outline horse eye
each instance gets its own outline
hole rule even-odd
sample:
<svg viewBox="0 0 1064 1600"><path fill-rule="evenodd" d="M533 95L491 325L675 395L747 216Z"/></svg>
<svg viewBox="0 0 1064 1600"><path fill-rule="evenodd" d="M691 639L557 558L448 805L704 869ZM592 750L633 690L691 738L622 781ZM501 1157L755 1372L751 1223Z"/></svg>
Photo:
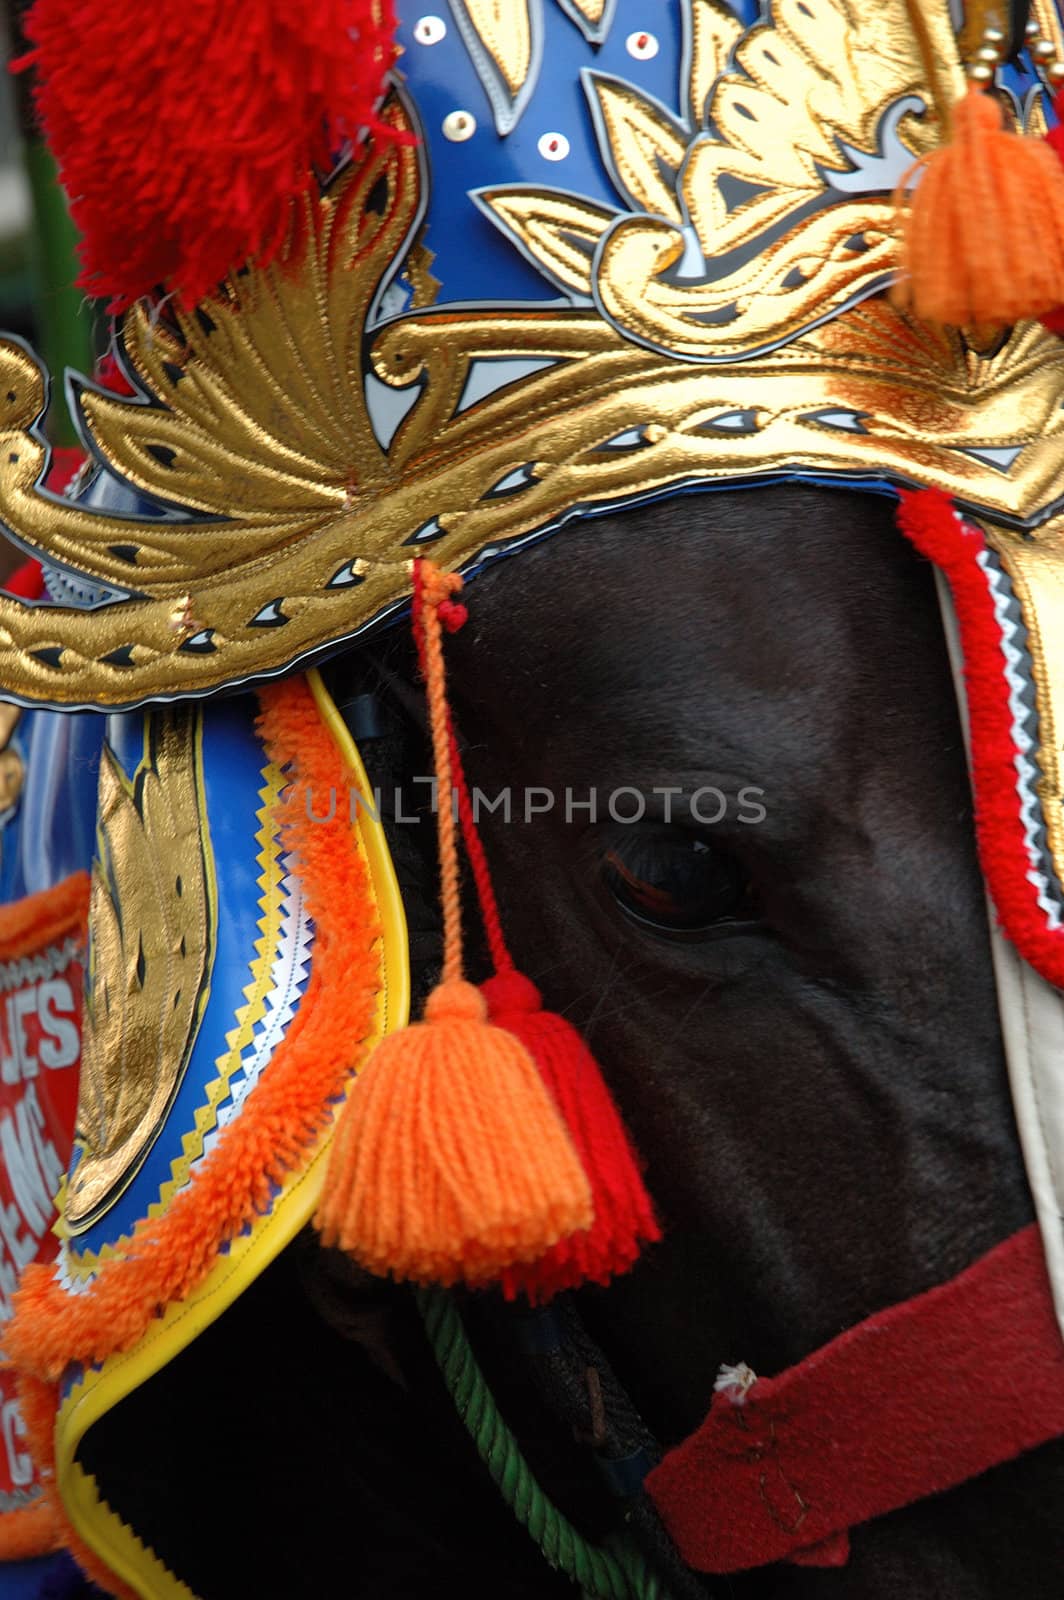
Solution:
<svg viewBox="0 0 1064 1600"><path fill-rule="evenodd" d="M758 913L747 874L739 862L695 833L679 827L661 827L653 829L630 829L611 840L602 858L603 883L624 912L639 924L666 934L696 934L721 925L732 926L758 921Z"/></svg>

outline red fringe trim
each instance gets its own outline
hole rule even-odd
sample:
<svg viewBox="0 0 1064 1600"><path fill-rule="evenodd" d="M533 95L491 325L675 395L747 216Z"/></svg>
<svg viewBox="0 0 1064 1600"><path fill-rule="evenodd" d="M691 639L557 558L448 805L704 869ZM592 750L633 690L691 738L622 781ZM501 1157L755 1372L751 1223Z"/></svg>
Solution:
<svg viewBox="0 0 1064 1600"><path fill-rule="evenodd" d="M163 1217L137 1225L126 1256L105 1262L91 1288L75 1297L59 1287L52 1266L30 1265L15 1298L15 1313L5 1331L5 1348L18 1370L27 1428L42 1474L54 1469L53 1438L58 1379L71 1362L96 1363L136 1344L168 1304L187 1297L208 1275L222 1246L271 1206L271 1190L300 1165L329 1122L371 1034L379 982L378 927L367 874L342 806L330 821L309 821L304 793L344 792L349 773L321 718L304 678L261 689L258 728L271 758L292 776L281 818L288 848L296 854L308 910L316 931L309 984L295 1018L239 1118L227 1125L215 1147ZM91 1574L97 1559L69 1540L77 1558Z"/></svg>
<svg viewBox="0 0 1064 1600"><path fill-rule="evenodd" d="M10 961L36 954L72 935L85 942L90 886L89 874L80 872L43 891L19 901L0 907L0 961ZM0 1516L0 1561L9 1562L44 1555L63 1547L66 1541L61 1518L47 1486L48 1468L54 1453L50 1426L40 1451L40 1406L35 1395L27 1397L20 1378L20 1397L31 1453L45 1481L44 1495L38 1502ZM54 1402L49 1416L54 1419Z"/></svg>
<svg viewBox="0 0 1064 1600"><path fill-rule="evenodd" d="M1064 930L1051 930L1028 875L1030 868L1016 782L1015 749L1001 634L988 581L977 560L987 545L982 531L958 517L948 496L938 489L901 492L897 523L917 549L941 567L950 584L960 626L972 743L972 766L977 838L982 869L1004 930L1022 956L1055 986L1064 986Z"/></svg>

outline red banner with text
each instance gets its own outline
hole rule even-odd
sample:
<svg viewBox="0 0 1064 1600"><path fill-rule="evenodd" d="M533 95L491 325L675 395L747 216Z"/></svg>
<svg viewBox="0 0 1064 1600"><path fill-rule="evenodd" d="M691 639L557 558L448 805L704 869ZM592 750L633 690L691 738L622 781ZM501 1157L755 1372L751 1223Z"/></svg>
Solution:
<svg viewBox="0 0 1064 1600"><path fill-rule="evenodd" d="M88 891L87 874L79 874L48 890L0 909L0 1339L21 1274L31 1261L48 1262L56 1256L55 1199L70 1155L77 1104ZM41 1481L27 1449L13 1374L0 1368L0 1558L30 1555L41 1534L31 1534L28 1513L41 1502Z"/></svg>

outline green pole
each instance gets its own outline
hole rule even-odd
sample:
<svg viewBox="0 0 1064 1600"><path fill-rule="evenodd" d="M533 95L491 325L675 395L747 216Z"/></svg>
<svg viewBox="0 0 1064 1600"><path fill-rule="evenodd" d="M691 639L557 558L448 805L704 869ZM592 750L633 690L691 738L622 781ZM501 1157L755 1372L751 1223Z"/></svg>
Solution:
<svg viewBox="0 0 1064 1600"><path fill-rule="evenodd" d="M68 366L90 375L93 367L93 305L73 283L77 272L76 235L52 156L39 140L28 136L24 144L24 160L31 191L33 215L30 262L37 327L38 351L53 379L53 399L48 418L48 434L54 444L67 445L76 444L76 435L61 394L63 370Z"/></svg>
<svg viewBox="0 0 1064 1600"><path fill-rule="evenodd" d="M30 189L31 212L28 260L37 349L53 379L52 402L46 422L47 435L55 445L69 445L78 442L62 394L62 378L66 366L91 375L94 360L93 337L93 304L73 285L78 274L77 237L53 158L41 138L32 101L32 72L23 72L13 77L17 125L21 134L23 163ZM26 0L0 0L6 13L7 31L16 54L24 51L28 44L20 24Z"/></svg>

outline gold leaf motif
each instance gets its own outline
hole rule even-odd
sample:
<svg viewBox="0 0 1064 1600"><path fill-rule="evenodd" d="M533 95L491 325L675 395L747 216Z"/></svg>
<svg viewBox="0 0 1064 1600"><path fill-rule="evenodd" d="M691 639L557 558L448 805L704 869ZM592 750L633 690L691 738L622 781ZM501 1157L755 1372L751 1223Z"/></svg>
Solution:
<svg viewBox="0 0 1064 1600"><path fill-rule="evenodd" d="M704 125L709 98L718 78L724 70L734 47L743 34L743 26L723 0L691 0L690 9L691 42L690 47L690 68L688 78L688 112L692 130Z"/></svg>
<svg viewBox="0 0 1064 1600"><path fill-rule="evenodd" d="M631 335L659 348L665 345L677 355L703 360L740 359L769 344L781 344L808 326L814 312L819 319L838 312L876 280L886 284L895 259L890 201L862 201L821 211L777 239L772 249L742 258L735 270L715 280L697 284L678 282L668 276L685 247L680 232L650 218L625 218L609 232L600 254L597 284L605 312ZM862 239L859 252L850 244L855 237Z"/></svg>
<svg viewBox="0 0 1064 1600"><path fill-rule="evenodd" d="M442 286L432 273L432 267L435 260L434 252L424 243L423 235L419 235L409 254L403 273L411 287L411 307L416 310L422 310L435 304Z"/></svg>
<svg viewBox="0 0 1064 1600"><path fill-rule="evenodd" d="M607 0L564 0L567 9L571 8L586 22L590 36L595 38L599 35L607 9Z"/></svg>
<svg viewBox="0 0 1064 1600"><path fill-rule="evenodd" d="M592 290L591 263L597 244L614 219L615 214L585 199L562 192L518 188L490 189L479 190L478 202L525 252L533 256L537 266L563 291L590 297Z"/></svg>
<svg viewBox="0 0 1064 1600"><path fill-rule="evenodd" d="M778 0L766 20L746 30L715 0L690 0L688 128L681 128L630 85L592 75L597 126L605 160L632 213L613 221L593 264L593 295L622 334L686 358L716 360L788 340L813 323L882 288L897 265L891 195L904 170L941 140L951 104L965 84L945 6L890 0L873 7L846 0ZM486 201L499 223L558 285L569 287L549 201L574 209L577 196L498 188Z"/></svg>
<svg viewBox="0 0 1064 1600"><path fill-rule="evenodd" d="M145 756L131 781L105 744L100 765L98 856L93 869L90 908L91 942L76 1137L81 1154L67 1185L64 1224L71 1235L85 1230L134 1176L156 1136L183 1077L206 1001L214 918L209 836L201 793L199 711L168 708L145 716Z"/></svg>
<svg viewBox="0 0 1064 1600"><path fill-rule="evenodd" d="M1064 344L1037 325L1023 325L991 355L911 321L879 299L803 333L783 350L719 365L676 360L622 338L593 311L434 311L399 320L381 331L372 347L373 374L386 385L421 387L386 456L376 449L348 505L330 517L311 514L282 549L272 543L272 528L240 550L229 522L210 529L223 556L195 581L145 580L143 597L89 612L33 608L0 595L0 674L11 692L74 704L126 702L142 695L198 692L286 666L327 642L350 637L409 593L410 539L434 521L433 553L448 568L473 560L484 547L554 525L576 505L627 503L678 484L743 479L802 469L937 485L992 517L1036 519L1062 495ZM549 363L538 371L458 411L474 363L510 358ZM216 646L210 652L183 651L172 613L181 596ZM96 512L99 544L131 536L131 521ZM638 450L609 450L609 441L653 420L658 426ZM970 451L1020 444L1023 451L1005 472ZM714 416L740 412L757 422L739 433L713 427ZM91 514L43 501L41 518ZM823 413L861 419L850 431L820 419ZM196 527L171 530L176 555ZM253 387L260 369L251 361L243 380ZM40 661L40 649L54 640L58 655ZM495 492L517 474L519 492ZM9 489L0 454L0 501ZM280 611L284 625L255 625Z"/></svg>
<svg viewBox="0 0 1064 1600"><path fill-rule="evenodd" d="M635 207L680 222L681 217L675 189L675 177L686 154L686 139L652 102L631 86L599 74L590 74L589 78L602 131L613 159L612 172L615 180Z"/></svg>
<svg viewBox="0 0 1064 1600"><path fill-rule="evenodd" d="M483 550L559 524L577 508L633 502L675 486L806 470L936 484L991 517L1037 525L1061 499L1064 344L1034 325L976 348L913 323L885 303L861 299L891 266L889 202L883 194L842 193L776 216L758 191L730 195L717 236L738 246L698 276L692 225L638 213L618 215L556 191L493 189L481 201L570 294L596 293L596 306L420 310L366 333L383 289L419 234L421 170L414 150L375 146L298 217L283 263L233 278L216 301L156 326L139 310L121 328L122 357L144 392L131 400L87 390L80 407L100 459L155 499L189 509L186 520L120 516L40 494L44 451L35 430L44 380L20 345L0 344L0 516L28 546L130 596L90 611L30 606L0 594L0 678L14 696L55 705L133 705L153 696L197 694L280 671L357 635L409 596L411 557L430 540L434 558L450 569L475 561ZM911 82L919 54L893 0L845 48L854 62L877 40L876 94ZM647 195L675 158L678 133L655 109L607 88L610 125L667 140L662 162L629 164ZM679 216L694 212L697 163L733 160L733 178L764 156L756 129L743 148L700 133L681 166ZM749 74L772 43L762 24L744 35L724 76L768 96ZM814 152L838 143L814 132L779 157L786 171L809 176ZM807 0L823 27L856 24L843 0ZM875 104L864 121L841 98L831 128L879 129ZM369 382L389 437L380 443L367 396ZM984 453L1024 447L1004 471ZM380 406L380 384L401 391L393 407ZM740 415L745 425L715 427L714 415ZM406 128L398 100L384 113ZM786 84L795 116L801 87ZM781 0L780 27L797 12ZM921 13L933 33L940 12ZM828 62L844 47L824 43Z"/></svg>
<svg viewBox="0 0 1064 1600"><path fill-rule="evenodd" d="M475 57L482 51L507 93L512 107L518 100L528 81L533 58L533 26L530 6L535 0L454 0L457 18ZM491 90L490 78L485 87Z"/></svg>
<svg viewBox="0 0 1064 1600"><path fill-rule="evenodd" d="M22 714L21 709L17 706L0 703L0 752L5 751L14 735Z"/></svg>

